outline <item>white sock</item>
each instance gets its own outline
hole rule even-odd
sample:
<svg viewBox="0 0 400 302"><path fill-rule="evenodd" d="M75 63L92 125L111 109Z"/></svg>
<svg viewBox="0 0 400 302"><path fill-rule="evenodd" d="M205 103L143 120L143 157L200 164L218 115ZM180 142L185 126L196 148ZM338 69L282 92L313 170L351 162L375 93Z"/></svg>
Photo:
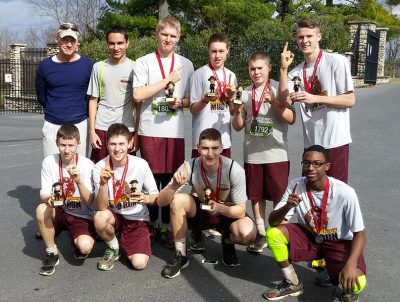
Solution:
<svg viewBox="0 0 400 302"><path fill-rule="evenodd" d="M54 255L58 255L58 249L56 245L52 246L54 247L46 248L46 253L53 253Z"/></svg>
<svg viewBox="0 0 400 302"><path fill-rule="evenodd" d="M266 235L264 219L260 218L259 219L255 219L255 221L258 233L261 235L265 236Z"/></svg>
<svg viewBox="0 0 400 302"><path fill-rule="evenodd" d="M118 240L115 236L111 241L106 242L107 245L111 248L116 249L114 250L119 250L119 245Z"/></svg>
<svg viewBox="0 0 400 302"><path fill-rule="evenodd" d="M175 246L175 250L181 252L182 256L186 256L186 240L184 239L182 239L178 241L174 241Z"/></svg>
<svg viewBox="0 0 400 302"><path fill-rule="evenodd" d="M299 281L298 277L296 273L292 264L291 263L288 267L281 269L284 276L286 280L290 281L293 285L298 285Z"/></svg>

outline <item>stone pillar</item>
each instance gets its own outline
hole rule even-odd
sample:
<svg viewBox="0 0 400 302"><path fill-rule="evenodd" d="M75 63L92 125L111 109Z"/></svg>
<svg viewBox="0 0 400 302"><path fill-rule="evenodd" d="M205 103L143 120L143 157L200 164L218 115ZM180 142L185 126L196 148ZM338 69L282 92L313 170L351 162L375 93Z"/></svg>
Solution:
<svg viewBox="0 0 400 302"><path fill-rule="evenodd" d="M385 50L387 34L389 30L388 28L376 28L377 33L379 33L379 47L378 62L377 73L377 77L384 77L385 65Z"/></svg>
<svg viewBox="0 0 400 302"><path fill-rule="evenodd" d="M54 42L48 42L46 45L46 50L47 56L50 56L58 54L59 52L58 44Z"/></svg>
<svg viewBox="0 0 400 302"><path fill-rule="evenodd" d="M14 98L17 98L21 96L22 85L21 80L22 82L22 69L21 50L25 49L27 45L25 44L13 44L11 45L10 46L11 50L10 57L10 67L12 76L11 91L10 96Z"/></svg>

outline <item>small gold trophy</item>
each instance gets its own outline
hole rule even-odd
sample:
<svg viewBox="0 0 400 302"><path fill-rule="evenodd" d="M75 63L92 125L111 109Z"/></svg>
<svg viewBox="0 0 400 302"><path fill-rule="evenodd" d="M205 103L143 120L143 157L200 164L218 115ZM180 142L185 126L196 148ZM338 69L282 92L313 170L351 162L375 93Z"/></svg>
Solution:
<svg viewBox="0 0 400 302"><path fill-rule="evenodd" d="M301 80L299 76L295 76L292 80L294 85L293 86L294 91L297 92L299 91L300 85Z"/></svg>
<svg viewBox="0 0 400 302"><path fill-rule="evenodd" d="M53 193L52 195L54 199L52 201L52 206L56 207L65 205L64 204L64 199L62 195L62 184L59 182L57 182L53 184Z"/></svg>
<svg viewBox="0 0 400 302"><path fill-rule="evenodd" d="M201 209L204 210L211 210L211 205L209 204L211 192L211 189L209 188L205 188L204 191L204 203L201 204Z"/></svg>
<svg viewBox="0 0 400 302"><path fill-rule="evenodd" d="M138 181L136 180L132 180L130 183L130 187L129 202L132 203L136 203L138 201L135 197L135 195L137 188Z"/></svg>
<svg viewBox="0 0 400 302"><path fill-rule="evenodd" d="M215 92L215 88L216 78L213 76L209 76L211 77L207 80L210 82L209 89L210 90L207 95L209 97L213 97L217 94Z"/></svg>
<svg viewBox="0 0 400 302"><path fill-rule="evenodd" d="M242 86L238 86L236 90L236 96L233 102L234 104L241 105L243 104L242 95L243 91L243 87Z"/></svg>
<svg viewBox="0 0 400 302"><path fill-rule="evenodd" d="M175 88L175 83L171 81L169 81L165 89L166 98L166 102L169 103L174 103L175 101L174 97L173 96Z"/></svg>

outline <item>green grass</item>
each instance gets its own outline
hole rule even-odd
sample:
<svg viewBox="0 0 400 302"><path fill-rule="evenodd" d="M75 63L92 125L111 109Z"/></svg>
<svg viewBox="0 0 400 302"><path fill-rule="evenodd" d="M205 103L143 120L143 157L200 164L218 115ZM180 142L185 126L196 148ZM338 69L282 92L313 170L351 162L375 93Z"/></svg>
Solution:
<svg viewBox="0 0 400 302"><path fill-rule="evenodd" d="M400 78L391 78L389 79L390 83L400 83Z"/></svg>

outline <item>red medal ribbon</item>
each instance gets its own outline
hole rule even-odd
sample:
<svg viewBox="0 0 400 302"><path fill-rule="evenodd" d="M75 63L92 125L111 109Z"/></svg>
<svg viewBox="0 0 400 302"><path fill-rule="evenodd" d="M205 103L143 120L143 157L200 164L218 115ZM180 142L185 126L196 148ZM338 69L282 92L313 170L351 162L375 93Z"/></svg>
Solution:
<svg viewBox="0 0 400 302"><path fill-rule="evenodd" d="M326 179L324 191L322 202L322 206L320 220L319 222L316 214L317 210L317 208L313 200L310 187L308 183L306 183L306 192L312 208L312 213L314 222L316 227L317 233L320 233L322 229L326 215L326 210L330 185L328 177L326 175Z"/></svg>
<svg viewBox="0 0 400 302"><path fill-rule="evenodd" d="M219 165L218 167L217 178L216 193L213 192L205 170L203 165L202 161L200 162L201 166L201 176L206 188L208 188L212 191L210 195L210 199L215 200L213 201L219 202L220 191L221 187L222 165L222 160L220 156L219 159Z"/></svg>
<svg viewBox="0 0 400 302"><path fill-rule="evenodd" d="M64 192L64 180L62 162L61 155L59 155L59 177L61 185L62 191L62 195L65 197L69 196L69 195L72 190L74 186L74 182L72 178L70 177L68 180L66 192ZM78 163L78 153L76 153L75 156L75 165L79 164Z"/></svg>
<svg viewBox="0 0 400 302"><path fill-rule="evenodd" d="M224 83L223 88L221 82L214 67L209 63L208 65L217 81L218 89L220 93L220 99L221 101L225 101L226 97L226 90L227 86L226 79L226 72L224 67L223 70L223 81Z"/></svg>
<svg viewBox="0 0 400 302"><path fill-rule="evenodd" d="M165 79L166 78L164 70L161 59L161 57L158 51L156 49L156 56L161 73L163 79ZM170 69L169 74L173 71L174 67L175 60L174 57L174 53L172 53L172 56Z"/></svg>
<svg viewBox="0 0 400 302"><path fill-rule="evenodd" d="M324 51L320 50L316 60L314 64L314 67L312 75L310 79L310 85L309 87L306 75L306 68L307 64L308 63L304 62L303 69L303 77L304 87L306 92L311 93L315 85L315 80L318 66L322 56L323 52Z"/></svg>
<svg viewBox="0 0 400 302"><path fill-rule="evenodd" d="M270 79L268 79L268 81L265 85L259 100L256 109L255 100L255 92L256 90L255 85L253 85L252 90L252 111L254 119L256 119L259 113L261 106L263 103L264 96L267 91L269 90L268 88L269 82L270 84Z"/></svg>
<svg viewBox="0 0 400 302"><path fill-rule="evenodd" d="M120 181L120 185L116 193L116 185L114 177L114 173L112 176L113 192L114 201L114 205L118 204L121 196L122 190L124 186L126 176L128 168L128 161L129 157L130 156L126 155L126 161L125 163L123 172L122 177ZM110 169L113 170L113 165L112 160L110 155L109 160Z"/></svg>

